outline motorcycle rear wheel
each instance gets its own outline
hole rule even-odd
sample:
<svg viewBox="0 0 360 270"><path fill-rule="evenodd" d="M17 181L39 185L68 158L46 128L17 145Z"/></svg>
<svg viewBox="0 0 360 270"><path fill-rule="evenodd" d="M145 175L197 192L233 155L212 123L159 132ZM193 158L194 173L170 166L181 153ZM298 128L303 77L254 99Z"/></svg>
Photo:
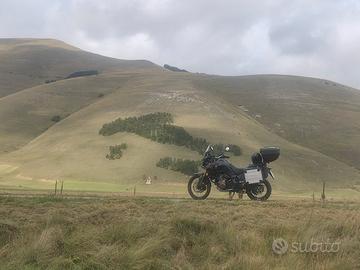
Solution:
<svg viewBox="0 0 360 270"><path fill-rule="evenodd" d="M272 190L271 184L270 184L268 180L265 180L263 181L257 185L250 185L246 188L246 192L248 196L251 200L264 201L265 201L270 197ZM260 189L265 189L265 193L264 190L260 191L262 190Z"/></svg>
<svg viewBox="0 0 360 270"><path fill-rule="evenodd" d="M207 180L208 181L204 181L200 187L198 185L199 181L203 175L194 175L189 179L188 184L188 192L192 199L197 200L202 200L206 199L209 195L211 190L211 182Z"/></svg>

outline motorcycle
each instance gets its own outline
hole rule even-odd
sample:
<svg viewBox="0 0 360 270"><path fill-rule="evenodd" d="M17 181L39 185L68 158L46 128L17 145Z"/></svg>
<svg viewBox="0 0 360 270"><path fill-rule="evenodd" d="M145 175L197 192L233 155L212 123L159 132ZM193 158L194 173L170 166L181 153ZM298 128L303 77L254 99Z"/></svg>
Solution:
<svg viewBox="0 0 360 270"><path fill-rule="evenodd" d="M207 198L211 191L212 184L216 186L219 191L224 192L228 192L233 195L237 193L242 196L244 192L252 200L265 201L270 197L272 190L271 184L268 180L269 175L275 180L274 174L268 164L276 160L280 155L280 149L277 147L269 147L261 148L259 152L252 155L252 164L251 164L245 168L237 168L226 159L231 158L223 153L218 156L215 155L213 146L209 145L204 154L201 165L201 167L206 171L193 174L189 180L188 185L188 191L191 197L196 200L203 200ZM231 149L227 146L224 151L228 151Z"/></svg>

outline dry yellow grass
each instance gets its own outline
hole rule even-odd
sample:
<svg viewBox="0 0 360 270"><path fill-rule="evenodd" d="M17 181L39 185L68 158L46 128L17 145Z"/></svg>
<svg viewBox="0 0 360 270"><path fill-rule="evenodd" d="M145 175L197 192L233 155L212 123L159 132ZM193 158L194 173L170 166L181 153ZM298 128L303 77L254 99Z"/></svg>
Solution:
<svg viewBox="0 0 360 270"><path fill-rule="evenodd" d="M210 200L201 202L179 199L142 198L92 199L62 199L32 197L34 198L0 198L0 236L0 269L7 269L291 269L358 269L360 265L360 204L356 202L333 201L325 203L297 200L285 200L262 203L247 201ZM319 242L340 242L339 251L331 253L318 252L310 253L296 253L289 250L285 255L276 255L272 250L272 241L280 237L287 240L289 244L296 242L304 244L314 241Z"/></svg>

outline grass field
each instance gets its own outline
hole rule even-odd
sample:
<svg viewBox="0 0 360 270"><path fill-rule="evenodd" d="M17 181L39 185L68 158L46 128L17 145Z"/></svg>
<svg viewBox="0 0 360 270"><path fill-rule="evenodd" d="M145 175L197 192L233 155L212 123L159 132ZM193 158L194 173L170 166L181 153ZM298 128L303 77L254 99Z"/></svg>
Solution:
<svg viewBox="0 0 360 270"><path fill-rule="evenodd" d="M346 203L336 200L323 203L308 200L278 199L263 203L249 201L214 199L198 202L187 199L154 198L146 197L97 198L87 199L74 198L62 199L47 196L26 198L0 197L0 269L290 269L360 269L360 201L350 201ZM313 243L337 243L338 249L333 252L300 252L292 247L296 242L307 251L306 244ZM288 252L282 255L275 254L272 249L273 239L284 238L290 245Z"/></svg>
<svg viewBox="0 0 360 270"><path fill-rule="evenodd" d="M64 181L42 180L17 180L16 185L11 181L2 181L0 187L0 195L10 195L32 196L36 194L43 196L49 196L54 195L55 191L59 194L62 186L62 196L96 197L139 196L143 196L173 198L189 198L187 187L187 182L188 178L184 177L180 182L156 182L150 185L146 185L143 181L136 183L123 184L119 183L98 182L94 182L83 180ZM320 200L322 192L322 185L314 186L313 189L308 188L296 189L289 191L284 190L280 187L284 184L276 180L271 182L273 190L271 198L283 200L284 199L298 199L312 200L314 195L315 200ZM351 188L326 187L325 193L328 200L336 200L347 201L360 200L360 186L355 185ZM210 198L228 198L228 192L219 192L214 185L212 187Z"/></svg>

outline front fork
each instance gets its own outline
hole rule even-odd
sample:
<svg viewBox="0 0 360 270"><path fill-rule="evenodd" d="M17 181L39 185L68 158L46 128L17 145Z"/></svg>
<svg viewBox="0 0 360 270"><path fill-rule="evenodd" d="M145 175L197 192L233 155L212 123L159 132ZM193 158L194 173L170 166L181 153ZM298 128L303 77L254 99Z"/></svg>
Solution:
<svg viewBox="0 0 360 270"><path fill-rule="evenodd" d="M207 183L208 180L209 182L208 173L206 172L204 173L198 173L195 175L199 175L199 180L197 184L197 188L200 189L202 188L200 187L204 187L202 186Z"/></svg>

